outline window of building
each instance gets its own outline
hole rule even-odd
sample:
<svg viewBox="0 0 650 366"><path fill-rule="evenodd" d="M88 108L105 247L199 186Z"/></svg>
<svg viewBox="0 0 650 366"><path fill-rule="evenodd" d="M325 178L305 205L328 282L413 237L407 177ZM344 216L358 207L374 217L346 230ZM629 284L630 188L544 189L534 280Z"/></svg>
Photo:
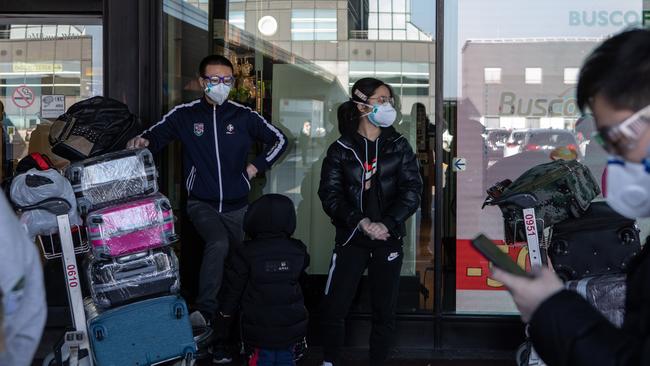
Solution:
<svg viewBox="0 0 650 366"><path fill-rule="evenodd" d="M525 83L528 84L541 84L542 82L542 68L526 68L525 71Z"/></svg>
<svg viewBox="0 0 650 366"><path fill-rule="evenodd" d="M564 84L577 84L579 71L579 68L564 68Z"/></svg>
<svg viewBox="0 0 650 366"><path fill-rule="evenodd" d="M393 0L392 3L392 11L396 13L405 13L407 12L406 5L406 0Z"/></svg>
<svg viewBox="0 0 650 366"><path fill-rule="evenodd" d="M190 5L207 13L209 10L209 1L207 0L183 0L183 3Z"/></svg>
<svg viewBox="0 0 650 366"><path fill-rule="evenodd" d="M245 15L244 11L231 11L233 10L229 11L229 22L234 26L243 30L245 30Z"/></svg>
<svg viewBox="0 0 650 366"><path fill-rule="evenodd" d="M381 12L385 12L389 13L392 11L391 4L391 0L378 0L379 10Z"/></svg>
<svg viewBox="0 0 650 366"><path fill-rule="evenodd" d="M28 153L35 152L47 153L57 165L62 163L62 159L51 155L47 137L51 122L76 102L97 95L103 95L103 37L101 20L88 18L88 23L76 24L52 24L58 21L48 20L48 25L34 24L3 24L0 34L0 101L4 106L5 118L0 117L0 122L7 134L0 155L2 162L1 169L6 172L14 164Z"/></svg>
<svg viewBox="0 0 650 366"><path fill-rule="evenodd" d="M368 0L368 21L367 38L370 40L403 40L432 41L432 37L413 23L411 20L410 7L410 2L405 0Z"/></svg>
<svg viewBox="0 0 650 366"><path fill-rule="evenodd" d="M335 9L292 9L291 28L291 37L293 41L314 40L337 40L337 18Z"/></svg>
<svg viewBox="0 0 650 366"><path fill-rule="evenodd" d="M500 68L485 68L484 71L484 80L486 84L500 84L501 82L501 73L502 69Z"/></svg>

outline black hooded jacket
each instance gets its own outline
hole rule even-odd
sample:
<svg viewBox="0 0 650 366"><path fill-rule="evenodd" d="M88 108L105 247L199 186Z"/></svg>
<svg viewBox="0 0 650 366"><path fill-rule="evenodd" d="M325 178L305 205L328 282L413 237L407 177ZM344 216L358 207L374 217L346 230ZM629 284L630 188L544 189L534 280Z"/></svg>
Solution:
<svg viewBox="0 0 650 366"><path fill-rule="evenodd" d="M366 217L363 211L363 193L364 167L362 161L365 156L365 147L353 136L344 135L331 145L323 162L318 193L325 212L331 219L336 228L336 245L345 245L357 235L362 235L357 228L359 221ZM377 140L378 145L377 162L379 208L382 222L389 230L391 237L398 240L405 236L405 222L419 207L423 186L416 157L407 139L395 131L394 127L383 128Z"/></svg>
<svg viewBox="0 0 650 366"><path fill-rule="evenodd" d="M220 310L223 314L232 315L241 304L241 328L243 341L251 346L268 349L283 349L295 344L305 336L307 331L308 315L299 281L309 263L309 257L305 246L301 241L290 238L296 227L296 217L292 201L288 197L277 194L267 194L251 204L244 218L244 230L251 238L235 248L226 267L226 280Z"/></svg>

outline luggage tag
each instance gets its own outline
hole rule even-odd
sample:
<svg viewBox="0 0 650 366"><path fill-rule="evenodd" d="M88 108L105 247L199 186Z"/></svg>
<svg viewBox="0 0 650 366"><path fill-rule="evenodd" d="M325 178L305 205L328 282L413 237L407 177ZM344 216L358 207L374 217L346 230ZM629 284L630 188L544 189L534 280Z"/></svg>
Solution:
<svg viewBox="0 0 650 366"><path fill-rule="evenodd" d="M525 230L528 245L529 255L531 266L532 269L541 268L543 264L542 255L540 247L537 221L534 208L527 208L523 210ZM542 219L542 228L544 223Z"/></svg>

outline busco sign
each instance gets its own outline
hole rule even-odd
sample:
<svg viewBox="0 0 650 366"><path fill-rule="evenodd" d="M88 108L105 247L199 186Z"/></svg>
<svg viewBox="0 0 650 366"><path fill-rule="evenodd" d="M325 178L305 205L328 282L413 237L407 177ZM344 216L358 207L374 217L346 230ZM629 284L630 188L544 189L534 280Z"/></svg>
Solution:
<svg viewBox="0 0 650 366"><path fill-rule="evenodd" d="M638 25L642 23L643 16L640 12L629 10L631 11L622 11L618 10L614 11L599 10L587 11L569 11L569 26L576 26L599 27L613 26L620 27Z"/></svg>
<svg viewBox="0 0 650 366"><path fill-rule="evenodd" d="M519 98L515 92L506 91L501 93L498 107L499 115L506 116L514 116L549 117L576 116L580 113L575 96L575 87L570 87L555 98Z"/></svg>

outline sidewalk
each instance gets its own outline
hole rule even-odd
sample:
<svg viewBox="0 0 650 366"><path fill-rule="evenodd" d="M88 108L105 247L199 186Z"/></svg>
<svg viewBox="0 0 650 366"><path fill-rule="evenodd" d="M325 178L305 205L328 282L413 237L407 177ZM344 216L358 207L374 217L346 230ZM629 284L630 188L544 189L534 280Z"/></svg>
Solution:
<svg viewBox="0 0 650 366"><path fill-rule="evenodd" d="M467 350L466 352L453 352L454 356L449 356L441 355L428 360L420 357L407 357L406 351L396 355L393 360L389 361L385 366L516 366L514 359L514 354L506 353L496 353L476 354L476 351ZM368 361L362 357L367 357L367 350L353 349L344 349L343 354L344 359L343 366L368 366ZM304 359L297 366L321 366L322 362L322 349L319 347L313 347L308 352ZM196 366L204 366L213 365L210 358L197 362ZM243 365L243 362L238 358L228 365L237 366ZM449 359L455 357L461 357L461 359ZM466 356L471 353L471 357Z"/></svg>
<svg viewBox="0 0 650 366"><path fill-rule="evenodd" d="M485 361L477 360L471 361L465 360L455 361L433 360L429 361L423 360L395 360L386 364L386 366L516 366L514 361L509 363L505 361ZM320 366L322 361L313 360L306 360L298 364L300 366ZM357 361L348 361L343 364L346 366L366 366L368 362L359 360ZM198 366L203 366L214 365L208 358L207 360L202 360L196 364ZM238 366L242 364L234 362L229 365Z"/></svg>

